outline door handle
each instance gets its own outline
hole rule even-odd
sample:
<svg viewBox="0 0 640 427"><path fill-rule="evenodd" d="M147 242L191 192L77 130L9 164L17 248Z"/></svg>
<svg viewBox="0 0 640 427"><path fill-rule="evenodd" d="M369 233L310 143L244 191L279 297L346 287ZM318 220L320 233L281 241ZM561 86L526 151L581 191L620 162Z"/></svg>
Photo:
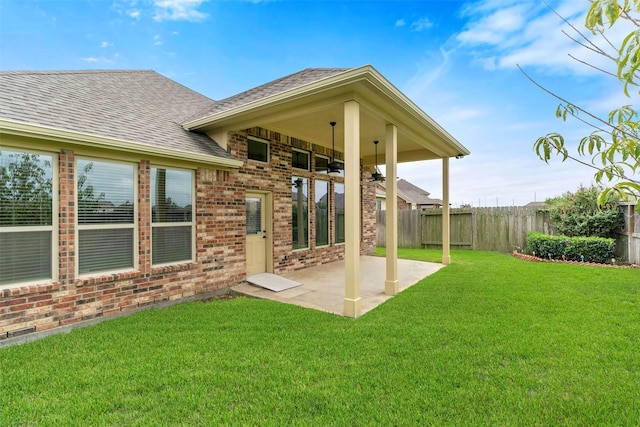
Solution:
<svg viewBox="0 0 640 427"><path fill-rule="evenodd" d="M263 239L266 239L266 230L264 230L262 231L263 235Z"/></svg>

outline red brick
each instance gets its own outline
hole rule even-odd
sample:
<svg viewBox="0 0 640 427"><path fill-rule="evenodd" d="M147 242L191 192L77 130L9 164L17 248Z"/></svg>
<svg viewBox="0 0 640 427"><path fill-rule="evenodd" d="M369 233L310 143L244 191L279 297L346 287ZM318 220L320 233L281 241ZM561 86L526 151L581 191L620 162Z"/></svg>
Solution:
<svg viewBox="0 0 640 427"><path fill-rule="evenodd" d="M59 282L4 289L1 294L0 307L4 307L6 314L0 315L0 330L28 330L36 326L40 329L70 324L89 318L116 313L159 302L184 298L235 285L245 280L245 197L247 189L271 192L273 205L273 263L276 274L344 258L344 245L333 245L317 249L313 246L315 210L309 206L311 249L291 253L291 177L294 173L290 163L292 146L312 152L330 156L330 150L267 129L253 128L228 135L229 152L246 163L238 170L222 171L199 167L195 174L195 232L197 236L195 262L159 267L151 266L151 162L145 158L138 161L138 249L139 263L137 271L75 278L77 244L76 240L75 171L75 153L68 150L58 152L59 182L58 262ZM362 227L361 252L366 253L375 249L375 188L370 181L368 172L362 172ZM270 140L271 160L268 164L247 160L247 135L253 135ZM294 174L310 179L310 193L314 192L313 177L329 180L327 176L296 170ZM330 181L343 181L339 178Z"/></svg>

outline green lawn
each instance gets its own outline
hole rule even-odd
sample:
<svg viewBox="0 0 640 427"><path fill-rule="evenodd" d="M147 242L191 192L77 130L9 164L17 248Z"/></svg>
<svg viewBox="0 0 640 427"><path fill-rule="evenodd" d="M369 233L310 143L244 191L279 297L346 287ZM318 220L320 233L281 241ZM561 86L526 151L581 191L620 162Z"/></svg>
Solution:
<svg viewBox="0 0 640 427"><path fill-rule="evenodd" d="M356 320L269 301L240 298L183 304L160 310L152 310L33 342L0 350L0 425L332 425L359 426L382 425L541 425L638 425L640 414L640 270L526 262L498 253L460 251L452 253L453 263ZM441 255L437 251L399 250L400 257L438 261Z"/></svg>

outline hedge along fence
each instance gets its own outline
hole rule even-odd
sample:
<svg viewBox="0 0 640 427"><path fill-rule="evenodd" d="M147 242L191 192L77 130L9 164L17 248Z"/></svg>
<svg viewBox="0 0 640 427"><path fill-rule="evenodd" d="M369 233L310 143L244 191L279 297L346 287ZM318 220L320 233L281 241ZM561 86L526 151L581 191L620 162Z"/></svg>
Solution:
<svg viewBox="0 0 640 427"><path fill-rule="evenodd" d="M485 208L470 208L450 209L450 240L452 249L465 249L495 251L510 253L515 247L525 247L527 233L535 231L551 234L555 234L555 229L550 225L548 216L545 212L532 207L489 207ZM438 249L442 247L442 209L429 209L425 210L398 210L398 248L425 248ZM386 211L377 211L377 246L386 246Z"/></svg>
<svg viewBox="0 0 640 427"><path fill-rule="evenodd" d="M542 258L555 259L564 259L572 261L581 261L601 263L611 263L615 256L615 239L607 238L554 236L536 232L531 232L527 236L526 252Z"/></svg>

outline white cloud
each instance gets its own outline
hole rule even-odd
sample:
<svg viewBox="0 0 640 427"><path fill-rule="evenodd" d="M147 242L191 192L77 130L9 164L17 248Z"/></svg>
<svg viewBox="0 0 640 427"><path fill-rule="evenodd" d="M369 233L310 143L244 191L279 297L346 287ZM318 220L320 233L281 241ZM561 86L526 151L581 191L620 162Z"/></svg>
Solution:
<svg viewBox="0 0 640 427"><path fill-rule="evenodd" d="M423 17L411 23L410 27L412 31L417 31L417 32L425 30L433 26L433 24L427 17Z"/></svg>
<svg viewBox="0 0 640 427"><path fill-rule="evenodd" d="M395 22L395 26L398 27L402 27L406 25L406 23L404 19L399 19Z"/></svg>
<svg viewBox="0 0 640 427"><path fill-rule="evenodd" d="M437 58L429 57L422 61L418 66L418 72L408 81L403 90L407 95L413 99L420 98L422 94L447 68L449 63L449 52L448 52L441 48L440 51L441 57Z"/></svg>
<svg viewBox="0 0 640 427"><path fill-rule="evenodd" d="M471 16L466 26L466 29L456 36L457 40L463 45L492 47L503 50L511 46L526 42L523 36L527 28L527 17L534 13L534 5L517 5L507 8L500 8L496 10L486 11L487 7L480 9L482 13L474 13L467 11Z"/></svg>
<svg viewBox="0 0 640 427"><path fill-rule="evenodd" d="M106 48L112 46L113 46L113 44L105 41L103 41L102 43L101 41L100 47L102 48Z"/></svg>
<svg viewBox="0 0 640 427"><path fill-rule="evenodd" d="M477 61L487 69L506 68L513 68L518 64L524 67L530 66L546 68L549 72L566 71L588 74L594 71L570 58L569 54L586 56L588 61L598 64L602 61L594 57L564 34L563 30L575 37L580 37L550 9L540 3L527 1L514 1L507 7L501 2L486 0L465 9L464 14L469 19L465 28L455 38L461 48L470 49L475 56ZM579 30L584 30L584 17L589 2L578 2L571 0L564 0L553 6L558 13Z"/></svg>
<svg viewBox="0 0 640 427"><path fill-rule="evenodd" d="M114 62L110 60L110 59L102 57L95 57L91 56L89 57L85 57L81 58L81 60L86 62L93 63L99 63L110 64Z"/></svg>
<svg viewBox="0 0 640 427"><path fill-rule="evenodd" d="M153 19L159 22L166 21L176 21L181 20L198 22L207 18L208 14L198 11L197 9L205 0L155 0L154 5L156 8L156 12Z"/></svg>
<svg viewBox="0 0 640 427"><path fill-rule="evenodd" d="M154 39L154 46L159 46L163 44L162 40L160 35L155 35L153 39Z"/></svg>
<svg viewBox="0 0 640 427"><path fill-rule="evenodd" d="M141 11L137 9L134 9L127 11L128 16L135 19L139 19L141 15Z"/></svg>
<svg viewBox="0 0 640 427"><path fill-rule="evenodd" d="M482 117L488 116L491 112L486 109L458 108L448 115L449 120L455 121L462 120L460 121L467 120Z"/></svg>

